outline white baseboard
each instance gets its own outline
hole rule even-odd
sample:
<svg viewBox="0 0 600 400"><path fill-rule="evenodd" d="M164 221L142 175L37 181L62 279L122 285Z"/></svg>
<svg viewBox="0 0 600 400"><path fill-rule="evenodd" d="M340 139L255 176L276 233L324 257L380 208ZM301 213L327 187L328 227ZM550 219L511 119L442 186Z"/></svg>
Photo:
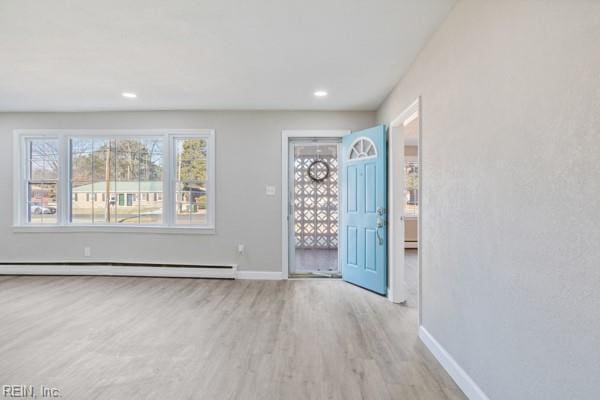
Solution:
<svg viewBox="0 0 600 400"><path fill-rule="evenodd" d="M133 266L109 265L79 264L62 265L58 264L39 265L33 264L16 264L12 265L0 265L0 275L47 275L92 276L96 275L103 276L129 276L152 277L176 277L199 278L237 279L256 280L279 280L283 279L283 275L281 271L238 271L236 265L226 268L190 267Z"/></svg>
<svg viewBox="0 0 600 400"><path fill-rule="evenodd" d="M252 271L236 270L236 279L251 280L282 280L283 276L281 271Z"/></svg>
<svg viewBox="0 0 600 400"><path fill-rule="evenodd" d="M122 266L100 265L83 265L0 265L0 275L85 275L120 276L163 277L209 278L231 279L235 279L235 267L227 268L182 267Z"/></svg>
<svg viewBox="0 0 600 400"><path fill-rule="evenodd" d="M470 400L490 400L487 396L466 372L460 366L453 358L435 339L422 325L419 329L419 337L422 341L444 368L459 387Z"/></svg>

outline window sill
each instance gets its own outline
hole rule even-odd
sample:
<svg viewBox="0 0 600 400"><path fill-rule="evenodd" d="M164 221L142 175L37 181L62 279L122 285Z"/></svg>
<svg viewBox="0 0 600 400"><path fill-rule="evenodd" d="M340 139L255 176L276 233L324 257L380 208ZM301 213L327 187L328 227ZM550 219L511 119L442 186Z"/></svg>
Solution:
<svg viewBox="0 0 600 400"><path fill-rule="evenodd" d="M111 226L75 225L61 226L57 225L51 226L29 225L12 226L13 233L130 233L153 234L185 234L208 235L213 235L217 233L214 227L187 227L157 226Z"/></svg>

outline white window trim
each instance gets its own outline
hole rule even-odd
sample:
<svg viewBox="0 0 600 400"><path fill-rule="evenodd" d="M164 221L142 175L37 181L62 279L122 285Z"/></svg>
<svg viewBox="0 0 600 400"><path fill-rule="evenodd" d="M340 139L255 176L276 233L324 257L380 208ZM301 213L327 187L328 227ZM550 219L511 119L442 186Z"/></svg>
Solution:
<svg viewBox="0 0 600 400"><path fill-rule="evenodd" d="M215 190L215 129L144 129L138 130L126 129L122 130L108 129L18 129L13 132L13 212L13 231L34 233L51 232L99 232L178 233L215 234ZM73 137L86 137L161 137L163 141L163 164L168 167L163 176L163 188L168 189L163 192L163 223L159 225L113 225L71 224L68 220L71 197L69 193L70 170L69 165L69 140ZM183 137L204 137L208 144L208 155L207 166L208 170L207 197L207 223L202 225L175 225L174 170L174 139ZM24 180L27 179L26 152L25 139L50 139L59 140L60 167L57 188L57 224L32 224L27 222L26 207L26 197Z"/></svg>

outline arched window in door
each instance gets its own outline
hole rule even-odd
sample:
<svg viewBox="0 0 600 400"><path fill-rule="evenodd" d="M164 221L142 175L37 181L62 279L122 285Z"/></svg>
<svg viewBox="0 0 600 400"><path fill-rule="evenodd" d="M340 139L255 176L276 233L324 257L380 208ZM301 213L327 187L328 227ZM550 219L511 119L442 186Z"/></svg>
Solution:
<svg viewBox="0 0 600 400"><path fill-rule="evenodd" d="M372 140L366 137L360 137L355 140L350 148L348 159L353 160L373 158L377 158L377 150L375 145Z"/></svg>

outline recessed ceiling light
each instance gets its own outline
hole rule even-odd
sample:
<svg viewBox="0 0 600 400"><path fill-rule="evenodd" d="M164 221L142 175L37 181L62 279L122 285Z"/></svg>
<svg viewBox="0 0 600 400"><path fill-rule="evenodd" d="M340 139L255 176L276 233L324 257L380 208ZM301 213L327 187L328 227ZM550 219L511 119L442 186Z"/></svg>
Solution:
<svg viewBox="0 0 600 400"><path fill-rule="evenodd" d="M328 95L329 94L325 91L321 90L314 92L314 96L319 97L324 97Z"/></svg>
<svg viewBox="0 0 600 400"><path fill-rule="evenodd" d="M134 93L130 92L123 92L122 95L123 97L128 98L135 98L138 96Z"/></svg>

